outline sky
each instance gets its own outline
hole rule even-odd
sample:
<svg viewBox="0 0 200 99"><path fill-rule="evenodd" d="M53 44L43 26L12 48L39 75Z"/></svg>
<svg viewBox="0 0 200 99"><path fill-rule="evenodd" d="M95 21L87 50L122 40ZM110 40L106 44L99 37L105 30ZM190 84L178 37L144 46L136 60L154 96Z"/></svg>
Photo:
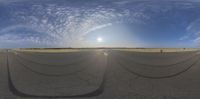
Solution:
<svg viewBox="0 0 200 99"><path fill-rule="evenodd" d="M200 47L200 0L0 0L0 48L52 48L85 47L134 47L132 48L141 47L150 48L154 47L177 48L196 48Z"/></svg>

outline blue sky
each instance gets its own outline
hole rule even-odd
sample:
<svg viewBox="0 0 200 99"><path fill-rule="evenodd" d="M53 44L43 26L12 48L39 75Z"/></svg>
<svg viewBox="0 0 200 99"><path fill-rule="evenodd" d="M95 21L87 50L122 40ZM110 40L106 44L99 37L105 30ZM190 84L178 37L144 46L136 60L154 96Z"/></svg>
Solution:
<svg viewBox="0 0 200 99"><path fill-rule="evenodd" d="M33 47L171 47L169 48L178 47L200 47L200 1L196 0L150 0L85 0L16 0L0 0L0 48L10 48ZM98 42L98 38L102 38L102 42Z"/></svg>

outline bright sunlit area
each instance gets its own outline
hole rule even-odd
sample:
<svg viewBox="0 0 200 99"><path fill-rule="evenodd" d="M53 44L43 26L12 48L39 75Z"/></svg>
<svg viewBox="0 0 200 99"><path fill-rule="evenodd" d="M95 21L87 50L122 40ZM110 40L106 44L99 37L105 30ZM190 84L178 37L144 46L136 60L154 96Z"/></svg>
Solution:
<svg viewBox="0 0 200 99"><path fill-rule="evenodd" d="M97 40L97 42L100 42L98 43L103 42L103 38L102 37L98 37Z"/></svg>
<svg viewBox="0 0 200 99"><path fill-rule="evenodd" d="M84 36L83 42L87 42L88 45L95 47L95 46L98 47L125 47L144 46L144 43L142 43L143 41L139 39L139 34L138 36L137 30L127 25L134 25L132 24L111 24L113 25L106 26L104 27L100 26L94 27L96 28L91 30L93 31L90 31L85 35Z"/></svg>

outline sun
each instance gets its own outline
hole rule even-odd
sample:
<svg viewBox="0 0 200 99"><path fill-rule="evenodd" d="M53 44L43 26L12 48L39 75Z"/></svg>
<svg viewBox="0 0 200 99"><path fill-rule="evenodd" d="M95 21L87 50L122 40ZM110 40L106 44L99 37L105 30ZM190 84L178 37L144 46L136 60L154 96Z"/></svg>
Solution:
<svg viewBox="0 0 200 99"><path fill-rule="evenodd" d="M97 40L97 42L103 42L103 39L100 37L98 37Z"/></svg>

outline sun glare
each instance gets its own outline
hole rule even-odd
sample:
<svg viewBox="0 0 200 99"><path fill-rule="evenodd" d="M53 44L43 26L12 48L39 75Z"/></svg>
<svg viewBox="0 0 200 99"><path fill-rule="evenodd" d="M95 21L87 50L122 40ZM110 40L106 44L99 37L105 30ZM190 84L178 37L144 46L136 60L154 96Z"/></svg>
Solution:
<svg viewBox="0 0 200 99"><path fill-rule="evenodd" d="M97 40L97 42L103 42L103 39L100 37L98 37Z"/></svg>

